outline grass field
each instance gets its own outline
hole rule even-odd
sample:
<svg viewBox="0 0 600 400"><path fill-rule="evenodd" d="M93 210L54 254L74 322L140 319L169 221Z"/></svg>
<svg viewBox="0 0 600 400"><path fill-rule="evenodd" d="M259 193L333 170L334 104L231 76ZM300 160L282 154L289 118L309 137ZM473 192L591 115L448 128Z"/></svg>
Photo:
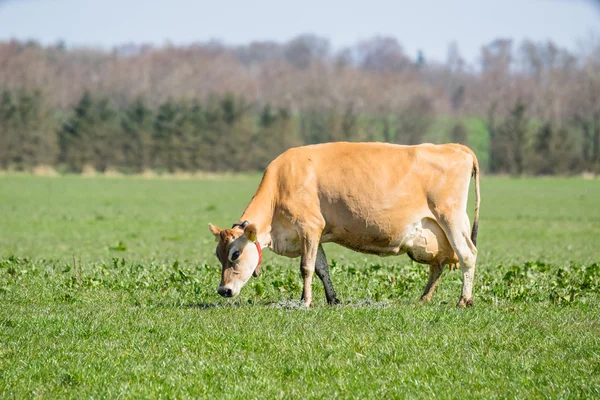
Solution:
<svg viewBox="0 0 600 400"><path fill-rule="evenodd" d="M417 302L427 278L427 267L412 263L407 256L384 258L362 255L329 244L324 247L332 265L331 276L343 305L327 307L321 283L315 279L314 307L308 310L299 307L301 282L298 262L265 252L263 275L250 281L237 299L223 299L215 292L221 275L207 222L227 227L239 217L255 190L260 176L184 181L158 179L0 176L0 398L44 397L97 398L335 398L433 398L596 398L600 397L600 182L574 179L521 179L483 178L478 268L474 290L475 308L463 310L454 308L462 285L459 271L445 272L431 305Z"/></svg>

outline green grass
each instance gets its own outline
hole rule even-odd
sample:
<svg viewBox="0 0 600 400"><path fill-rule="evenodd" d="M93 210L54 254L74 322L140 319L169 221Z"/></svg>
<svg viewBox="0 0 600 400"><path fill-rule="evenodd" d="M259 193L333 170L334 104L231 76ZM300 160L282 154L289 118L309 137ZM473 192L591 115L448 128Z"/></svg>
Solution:
<svg viewBox="0 0 600 400"><path fill-rule="evenodd" d="M406 256L383 258L359 254L331 245L325 245L341 306L327 307L320 282L315 280L315 306L307 311L299 306L301 282L298 262L265 252L263 276L251 280L236 300L221 299L216 293L220 272L207 222L227 227L238 218L257 186L259 176L190 181L67 177L55 178L0 176L0 398L44 397L145 398L221 397L226 398L372 398L378 395L395 398L557 398L600 397L600 183L574 179L505 179L484 177L474 309L456 310L461 283L459 271L445 272L432 304L416 303L427 278L427 267L412 263Z"/></svg>

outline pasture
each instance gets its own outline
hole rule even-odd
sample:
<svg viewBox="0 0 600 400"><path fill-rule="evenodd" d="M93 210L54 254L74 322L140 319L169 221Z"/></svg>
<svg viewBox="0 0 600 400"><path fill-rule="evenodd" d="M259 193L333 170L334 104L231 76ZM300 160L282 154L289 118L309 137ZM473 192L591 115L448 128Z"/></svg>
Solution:
<svg viewBox="0 0 600 400"><path fill-rule="evenodd" d="M567 398L599 398L600 392L600 182L577 179L509 179L483 176L478 268L474 288L475 308L455 309L461 286L460 271L445 271L431 304L417 304L427 279L428 267L413 263L407 256L383 258L355 253L330 244L325 247L341 306L327 307L321 282L315 276L313 308L300 308L301 282L298 262L264 251L263 276L251 280L236 299L222 299L216 292L221 274L208 221L226 228L238 219L257 186L260 176L189 180L66 177L54 178L0 175L0 398L45 397L90 398L371 398L381 395L394 398Z"/></svg>

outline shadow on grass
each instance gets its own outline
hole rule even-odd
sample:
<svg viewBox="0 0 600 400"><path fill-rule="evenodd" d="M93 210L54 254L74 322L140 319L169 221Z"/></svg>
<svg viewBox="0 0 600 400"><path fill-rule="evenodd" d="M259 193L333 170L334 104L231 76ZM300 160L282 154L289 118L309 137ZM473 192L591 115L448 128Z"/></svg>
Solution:
<svg viewBox="0 0 600 400"><path fill-rule="evenodd" d="M375 301L367 299L357 299L355 300L342 300L339 304L331 305L320 302L314 302L310 308L329 308L333 309L338 308L382 308L391 306L397 303L392 302L387 302ZM279 301L271 301L260 304L261 306L271 308L296 310L297 309L307 310L306 308L301 300L283 300Z"/></svg>
<svg viewBox="0 0 600 400"><path fill-rule="evenodd" d="M228 306L223 304L215 303L188 303L183 306L184 308L197 309L210 309L221 308L225 308Z"/></svg>
<svg viewBox="0 0 600 400"><path fill-rule="evenodd" d="M178 305L172 304L174 305L165 304L165 306L180 307L191 309L205 310L214 309L230 309L245 308L255 306L254 304L249 304L241 302L235 302L213 303L200 303L192 302L194 303L189 303L182 305Z"/></svg>
<svg viewBox="0 0 600 400"><path fill-rule="evenodd" d="M167 308L182 308L203 310L220 309L262 308L290 310L307 310L302 301L289 299L279 300L267 300L265 299L256 301L254 300L240 300L217 302L204 302L174 303L168 302L156 305ZM427 303L409 300L401 301L395 300L381 301L377 301L370 299L350 299L342 300L339 304L333 305L329 305L325 302L315 301L309 309L320 309L329 308L333 309L340 308L371 308L376 309L394 307L424 306L447 305L448 301L442 301Z"/></svg>
<svg viewBox="0 0 600 400"><path fill-rule="evenodd" d="M221 303L195 302L183 304L169 303L165 303L157 304L158 306L168 308L182 308L203 310L220 309L260 308L282 309L293 310L307 310L302 301L296 300L280 300L278 301L241 302L225 302ZM367 307L378 308L393 306L393 303L381 302L377 302L366 300L359 300L355 301L349 301L334 305L323 304L319 303L314 304L309 308L369 308Z"/></svg>

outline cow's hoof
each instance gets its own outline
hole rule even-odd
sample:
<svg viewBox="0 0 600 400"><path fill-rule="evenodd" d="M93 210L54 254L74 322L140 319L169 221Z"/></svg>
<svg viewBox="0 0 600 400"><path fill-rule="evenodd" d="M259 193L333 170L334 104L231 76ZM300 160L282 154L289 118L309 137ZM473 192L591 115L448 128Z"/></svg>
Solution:
<svg viewBox="0 0 600 400"><path fill-rule="evenodd" d="M463 297L461 297L457 305L458 308L462 308L471 307L474 305L473 299L466 299Z"/></svg>
<svg viewBox="0 0 600 400"><path fill-rule="evenodd" d="M421 297L419 301L421 303L430 303L432 301L432 297L431 296L427 296L425 295Z"/></svg>
<svg viewBox="0 0 600 400"><path fill-rule="evenodd" d="M333 305L332 306L341 304L340 300L339 300L336 298L335 298L331 300L328 299L327 301L329 305Z"/></svg>

